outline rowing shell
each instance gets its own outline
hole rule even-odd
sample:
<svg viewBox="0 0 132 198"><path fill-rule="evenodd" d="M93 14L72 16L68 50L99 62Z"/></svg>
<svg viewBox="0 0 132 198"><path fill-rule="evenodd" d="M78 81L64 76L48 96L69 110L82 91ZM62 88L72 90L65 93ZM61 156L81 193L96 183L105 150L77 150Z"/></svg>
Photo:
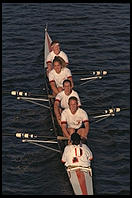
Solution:
<svg viewBox="0 0 132 198"><path fill-rule="evenodd" d="M72 187L74 191L75 195L93 195L93 188L92 175L92 171L91 167L68 167L67 170L68 176L72 185Z"/></svg>
<svg viewBox="0 0 132 198"><path fill-rule="evenodd" d="M75 195L93 195L93 190L92 175L92 171L91 167L86 168L82 167L68 167L66 170L71 184ZM46 66L47 68L46 62L46 58L49 52L51 51L50 46L51 41L52 41L47 31L47 27L45 30L45 48L44 54L45 60L44 64L45 74L45 80L47 95L49 95L51 90L49 84L49 82L46 75ZM51 118L54 131L56 136L61 135L63 135L61 128L58 126L56 118L54 114L53 107L53 99L49 98L49 103ZM59 140L58 141L58 146L62 155L63 152L67 142Z"/></svg>

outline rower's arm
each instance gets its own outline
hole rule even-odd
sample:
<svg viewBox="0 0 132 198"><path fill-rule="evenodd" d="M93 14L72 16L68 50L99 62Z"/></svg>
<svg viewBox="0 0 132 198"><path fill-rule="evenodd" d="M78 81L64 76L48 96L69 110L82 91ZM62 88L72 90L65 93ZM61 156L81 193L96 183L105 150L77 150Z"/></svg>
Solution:
<svg viewBox="0 0 132 198"><path fill-rule="evenodd" d="M61 116L59 104L60 102L59 101L55 101L54 104L54 111L58 122L61 127Z"/></svg>
<svg viewBox="0 0 132 198"><path fill-rule="evenodd" d="M66 124L62 122L61 121L61 126L64 136L65 136L70 139L70 135L67 130L67 126L66 128L67 124Z"/></svg>
<svg viewBox="0 0 132 198"><path fill-rule="evenodd" d="M53 95L57 95L59 92L58 88L56 86L55 82L50 82L50 85L53 92Z"/></svg>
<svg viewBox="0 0 132 198"><path fill-rule="evenodd" d="M48 62L47 64L47 68L48 74L53 68L52 63L50 62Z"/></svg>
<svg viewBox="0 0 132 198"><path fill-rule="evenodd" d="M87 137L89 130L89 121L85 121L87 122L84 122L85 128L85 133Z"/></svg>
<svg viewBox="0 0 132 198"><path fill-rule="evenodd" d="M72 89L74 86L72 76L71 76L67 78L71 81Z"/></svg>

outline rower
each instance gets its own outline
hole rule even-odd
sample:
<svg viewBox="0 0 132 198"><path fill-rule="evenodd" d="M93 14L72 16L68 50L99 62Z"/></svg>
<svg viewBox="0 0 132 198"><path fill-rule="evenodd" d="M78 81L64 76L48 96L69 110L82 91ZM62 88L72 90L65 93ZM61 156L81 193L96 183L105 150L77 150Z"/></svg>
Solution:
<svg viewBox="0 0 132 198"><path fill-rule="evenodd" d="M85 167L90 167L91 160L93 159L93 156L91 151L86 144L82 144L81 141L80 135L77 133L73 133L71 136L71 144L67 145L64 150L61 161L66 164L64 165L67 167L71 166L70 167L78 166Z"/></svg>
<svg viewBox="0 0 132 198"><path fill-rule="evenodd" d="M68 103L68 99L72 96L75 96L78 100L78 105L80 108L81 104L80 99L78 93L72 89L72 85L70 80L68 79L67 79L63 81L63 88L64 90L58 93L55 99L54 106L54 111L58 122L61 127L61 114L63 109L64 111L64 109L69 107Z"/></svg>
<svg viewBox="0 0 132 198"><path fill-rule="evenodd" d="M76 132L80 135L82 139L86 140L89 130L89 121L87 113L82 109L83 108L78 107L78 99L75 97L70 97L68 101L68 103L69 107L62 112L61 117L61 126L64 136L66 136L69 140L72 133Z"/></svg>
<svg viewBox="0 0 132 198"><path fill-rule="evenodd" d="M49 81L51 88L53 92L54 97L55 96L60 92L63 90L63 82L65 79L69 79L71 82L72 87L73 87L73 83L72 76L70 69L69 69L65 67L63 67L62 58L56 56L53 61L53 68L49 73Z"/></svg>
<svg viewBox="0 0 132 198"><path fill-rule="evenodd" d="M59 42L55 40L55 42L54 40L51 44L51 50L53 51L49 52L49 53L46 60L47 65L48 69L47 67L47 73L49 73L53 68L52 64L53 62L53 58L54 60L55 56L59 56L63 58L67 66L69 62L68 60L68 56L67 58L66 52L65 54L61 49L60 51L60 43Z"/></svg>

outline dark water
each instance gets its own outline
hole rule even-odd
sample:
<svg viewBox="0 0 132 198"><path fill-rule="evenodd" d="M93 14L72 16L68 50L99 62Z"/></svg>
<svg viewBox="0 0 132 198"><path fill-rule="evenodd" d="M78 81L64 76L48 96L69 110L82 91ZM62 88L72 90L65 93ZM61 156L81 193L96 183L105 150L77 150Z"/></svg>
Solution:
<svg viewBox="0 0 132 198"><path fill-rule="evenodd" d="M130 4L94 3L51 3L2 3L2 86L3 92L15 89L16 90L32 91L34 93L42 94L44 85L42 63L42 55L45 23L48 23L48 31L53 40L60 40L62 49L67 53L70 63L69 67L72 71L81 70L98 70L117 71L119 74L108 74L105 78L88 83L84 86L79 86L79 79L83 76L76 75L73 76L77 91L78 91L83 102L84 107L87 112L94 112L115 106L122 108L130 108L130 78L129 73L122 73L119 71L129 71L130 67ZM54 152L29 144L24 143L12 136L2 136L2 190L3 194L22 195L73 195L71 187L68 182L67 176L60 161L60 155ZM96 124L91 125L88 139L88 143L94 155L93 168L95 195L130 195L130 134L130 115L129 110L119 112L117 116L105 120ZM18 131L38 133L45 135L53 135L50 117L48 109L32 104L17 100L8 93L2 95L2 133L5 134L9 133L14 134Z"/></svg>

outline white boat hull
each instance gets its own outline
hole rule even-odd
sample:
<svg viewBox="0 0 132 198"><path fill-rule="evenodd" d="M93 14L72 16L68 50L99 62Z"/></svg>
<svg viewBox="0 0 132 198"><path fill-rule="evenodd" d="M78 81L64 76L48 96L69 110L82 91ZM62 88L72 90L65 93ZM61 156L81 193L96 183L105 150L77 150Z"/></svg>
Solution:
<svg viewBox="0 0 132 198"><path fill-rule="evenodd" d="M73 167L75 168L67 168L68 177L69 177L72 187L74 191L75 195L93 195L93 189L92 174L92 170L89 166L89 168L77 167Z"/></svg>

